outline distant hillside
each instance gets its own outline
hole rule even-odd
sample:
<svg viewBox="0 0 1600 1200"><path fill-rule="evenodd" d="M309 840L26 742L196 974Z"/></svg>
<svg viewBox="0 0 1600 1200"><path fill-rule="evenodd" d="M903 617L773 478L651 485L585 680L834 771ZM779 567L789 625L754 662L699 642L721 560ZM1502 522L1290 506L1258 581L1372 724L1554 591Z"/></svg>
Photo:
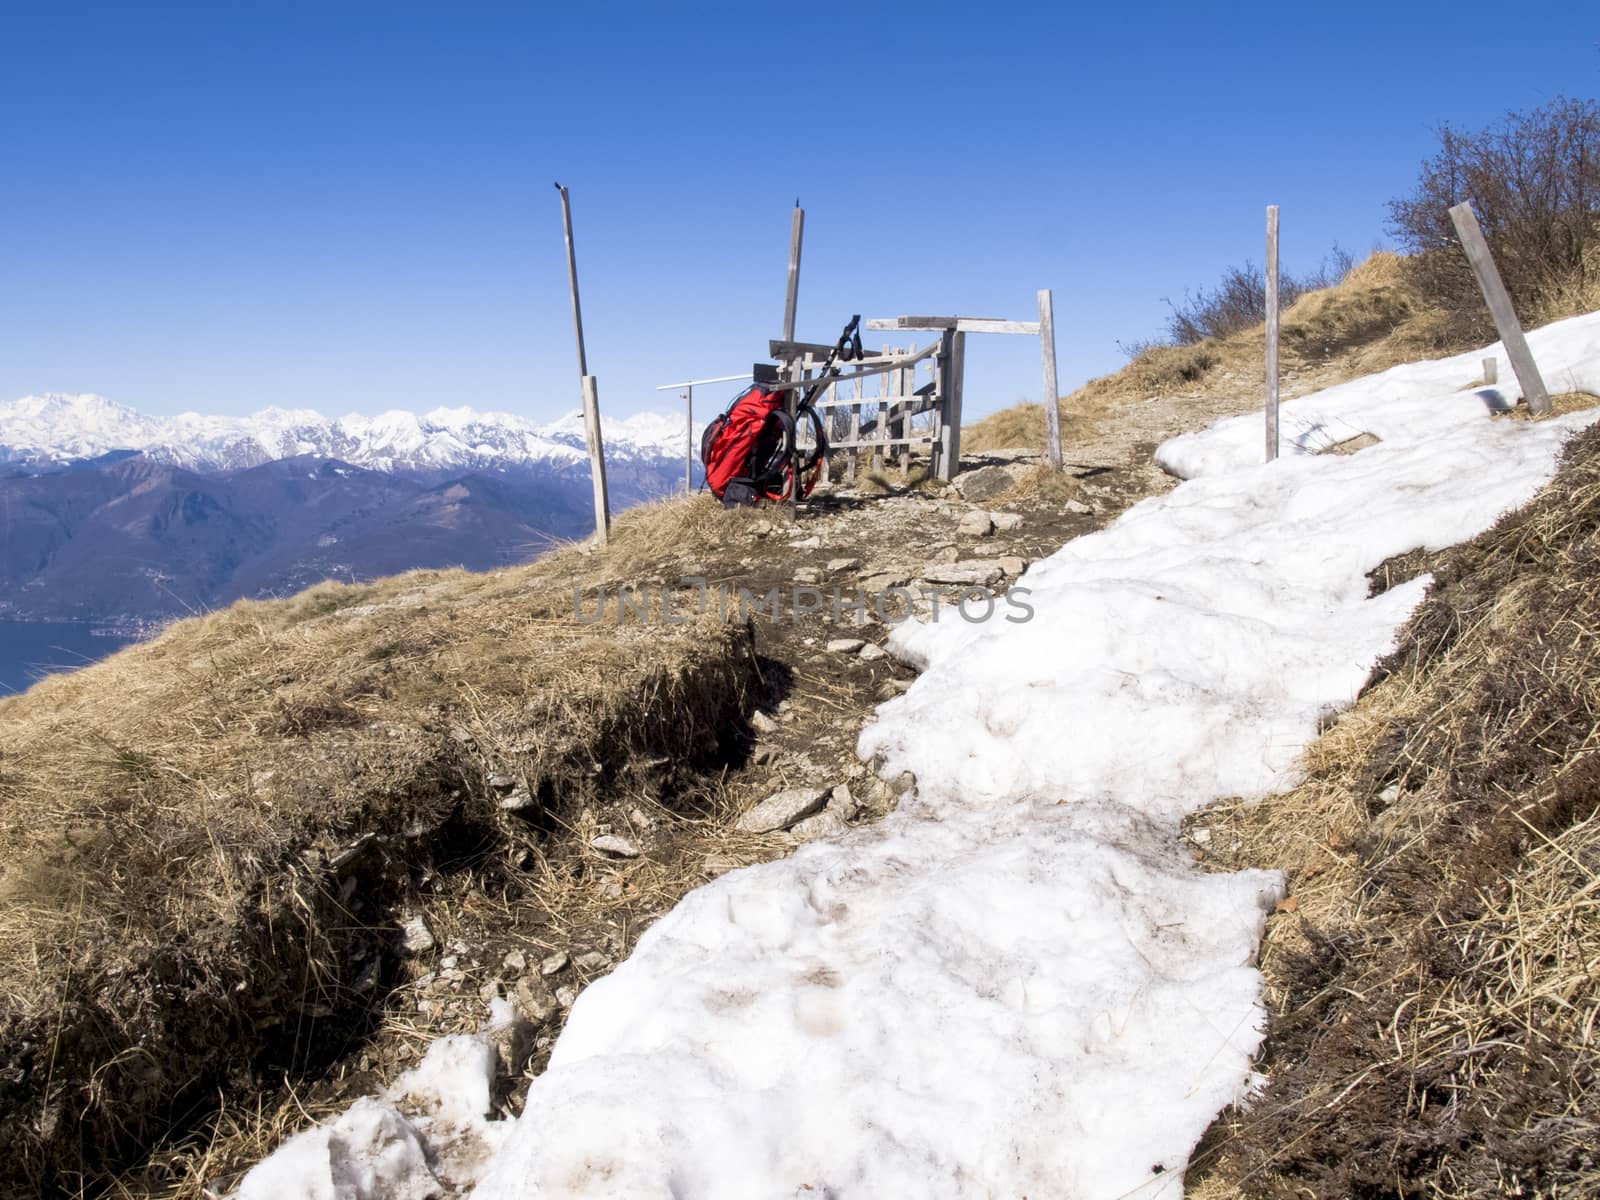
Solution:
<svg viewBox="0 0 1600 1200"><path fill-rule="evenodd" d="M98 397L51 395L0 404L0 619L79 621L135 629L244 599L287 595L324 579L365 580L414 568L458 566L482 570L528 560L557 540L586 536L593 528L592 492L580 421L569 418L541 427L516 417L455 409L328 420L315 413L272 410L245 418L149 418ZM683 429L672 417L646 414L607 425L607 465L614 511L682 489Z"/></svg>

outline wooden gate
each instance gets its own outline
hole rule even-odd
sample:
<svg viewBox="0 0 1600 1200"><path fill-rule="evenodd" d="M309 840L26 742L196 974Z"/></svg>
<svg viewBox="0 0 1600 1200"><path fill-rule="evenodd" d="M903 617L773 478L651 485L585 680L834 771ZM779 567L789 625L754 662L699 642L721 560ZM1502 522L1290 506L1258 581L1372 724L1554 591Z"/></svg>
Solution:
<svg viewBox="0 0 1600 1200"><path fill-rule="evenodd" d="M930 474L948 483L959 470L962 360L965 334L947 329L938 340L922 348L886 346L846 365L838 378L830 381L814 404L825 422L833 457L843 457L845 478L854 481L867 458L867 470L881 469L892 461L909 474L914 456L924 457ZM832 348L816 344L772 341L768 349L777 366L778 383L766 385L804 394L813 384ZM801 423L801 440L804 447L813 444L809 424ZM825 478L834 464L824 465Z"/></svg>

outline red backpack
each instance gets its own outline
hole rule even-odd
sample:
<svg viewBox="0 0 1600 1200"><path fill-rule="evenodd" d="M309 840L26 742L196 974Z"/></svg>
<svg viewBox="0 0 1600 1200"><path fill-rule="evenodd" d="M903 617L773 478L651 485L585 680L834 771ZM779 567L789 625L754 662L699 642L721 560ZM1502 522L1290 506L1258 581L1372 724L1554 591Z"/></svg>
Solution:
<svg viewBox="0 0 1600 1200"><path fill-rule="evenodd" d="M829 449L822 420L810 403L800 403L794 419L787 413L785 393L767 391L757 383L739 394L726 411L708 424L702 436L701 453L708 488L728 507L753 504L760 500L783 501L789 499L797 470L800 477L802 497L810 495L820 474L820 464ZM810 419L814 444L796 459L796 418Z"/></svg>

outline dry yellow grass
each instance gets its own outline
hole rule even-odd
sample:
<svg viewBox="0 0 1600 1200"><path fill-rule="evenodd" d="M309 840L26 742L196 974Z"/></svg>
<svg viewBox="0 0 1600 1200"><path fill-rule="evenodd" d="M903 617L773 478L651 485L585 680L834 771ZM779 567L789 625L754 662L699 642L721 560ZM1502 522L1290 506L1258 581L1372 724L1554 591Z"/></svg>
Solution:
<svg viewBox="0 0 1600 1200"><path fill-rule="evenodd" d="M737 722L756 671L746 629L704 621L689 628L575 621L572 589L627 578L666 546L689 556L733 519L703 496L640 509L619 521L608 551L571 546L534 565L486 574L420 571L368 585L323 584L289 600L247 603L175 625L155 639L0 703L0 1045L2 1180L19 1187L70 1171L89 1175L160 1130L172 1106L186 1104L271 1042L280 1054L315 1054L315 1011L351 994L353 966L382 951L411 866L427 859L432 840L475 828L538 845L606 789L646 793L653 775L714 756L720 733ZM538 802L512 819L499 809L491 774L510 776Z"/></svg>

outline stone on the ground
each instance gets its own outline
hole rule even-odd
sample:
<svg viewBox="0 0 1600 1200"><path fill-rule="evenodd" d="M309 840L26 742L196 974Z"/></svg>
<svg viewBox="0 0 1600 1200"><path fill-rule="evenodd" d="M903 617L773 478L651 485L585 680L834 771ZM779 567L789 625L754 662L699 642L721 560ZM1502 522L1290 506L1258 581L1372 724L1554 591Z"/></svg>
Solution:
<svg viewBox="0 0 1600 1200"><path fill-rule="evenodd" d="M757 537L765 537L772 533L774 527L772 522L768 520L760 520L753 523L750 527L750 532Z"/></svg>
<svg viewBox="0 0 1600 1200"><path fill-rule="evenodd" d="M846 557L830 560L827 565L827 570L830 574L854 570L861 566L861 560L857 558Z"/></svg>
<svg viewBox="0 0 1600 1200"><path fill-rule="evenodd" d="M887 653L880 644L867 642L860 647L859 656L861 660L870 662L880 660L887 657Z"/></svg>
<svg viewBox="0 0 1600 1200"><path fill-rule="evenodd" d="M963 516L958 525L957 531L960 536L970 538L981 538L989 536L994 530L995 525L989 514L982 510L974 510Z"/></svg>
<svg viewBox="0 0 1600 1200"><path fill-rule="evenodd" d="M911 683L904 680L889 679L883 682L878 688L876 693L879 700L884 701L892 700L907 691Z"/></svg>
<svg viewBox="0 0 1600 1200"><path fill-rule="evenodd" d="M814 535L813 536L788 543L792 549L817 549L821 547L821 541L820 536Z"/></svg>
<svg viewBox="0 0 1600 1200"><path fill-rule="evenodd" d="M928 583L947 585L987 586L997 582L1003 573L998 561L984 559L955 564L930 563L924 568L923 577Z"/></svg>
<svg viewBox="0 0 1600 1200"><path fill-rule="evenodd" d="M822 572L815 568L806 567L797 569L793 572L793 581L802 584L816 584L822 582Z"/></svg>
<svg viewBox="0 0 1600 1200"><path fill-rule="evenodd" d="M1077 499L1069 499L1064 506L1067 511L1080 515L1090 515L1095 511L1091 506Z"/></svg>
<svg viewBox="0 0 1600 1200"><path fill-rule="evenodd" d="M851 654L861 650L866 643L862 638L840 638L828 641L825 648L829 653Z"/></svg>
<svg viewBox="0 0 1600 1200"><path fill-rule="evenodd" d="M1003 532L1010 532L1020 528L1023 522L1023 518L1021 514L1006 512L990 512L989 516L997 530Z"/></svg>
<svg viewBox="0 0 1600 1200"><path fill-rule="evenodd" d="M402 923L402 946L407 955L420 955L433 949L437 943L434 935L423 915L419 913L410 916Z"/></svg>
<svg viewBox="0 0 1600 1200"><path fill-rule="evenodd" d="M844 833L849 827L845 819L833 812L826 810L798 822L790 828L789 832L796 837L808 840Z"/></svg>
<svg viewBox="0 0 1600 1200"><path fill-rule="evenodd" d="M861 806L846 783L840 783L831 789L827 803L827 812L834 814L847 821L858 815Z"/></svg>
<svg viewBox="0 0 1600 1200"><path fill-rule="evenodd" d="M515 786L518 781L516 776L502 773L495 773L488 777L489 786L497 790L504 791L509 790Z"/></svg>
<svg viewBox="0 0 1600 1200"><path fill-rule="evenodd" d="M605 969L610 965L610 959L604 954L598 951L589 951L577 956L573 961L578 968L588 974L592 974Z"/></svg>
<svg viewBox="0 0 1600 1200"><path fill-rule="evenodd" d="M529 1019L517 1011L514 1002L512 1020L486 1027L483 1031L483 1037L495 1053L498 1073L513 1078L521 1073L533 1048L533 1026Z"/></svg>
<svg viewBox="0 0 1600 1200"><path fill-rule="evenodd" d="M1027 569L1027 562L1019 556L1003 556L998 560L1001 570L1008 576L1014 578L1022 574Z"/></svg>
<svg viewBox="0 0 1600 1200"><path fill-rule="evenodd" d="M596 836L589 842L592 848L605 854L620 858L631 859L639 857L640 852L637 846L627 838L613 834Z"/></svg>
<svg viewBox="0 0 1600 1200"><path fill-rule="evenodd" d="M776 793L754 806L741 817L737 824L739 830L750 833L765 833L783 830L822 809L830 792L826 788L807 787L790 789Z"/></svg>
<svg viewBox="0 0 1600 1200"><path fill-rule="evenodd" d="M517 811L531 807L536 803L535 799L528 789L521 787L516 787L511 791L498 799L498 807L505 811Z"/></svg>
<svg viewBox="0 0 1600 1200"><path fill-rule="evenodd" d="M959 474L954 481L954 488L969 502L979 503L993 498L1010 489L1022 475L1017 467L994 465Z"/></svg>
<svg viewBox="0 0 1600 1200"><path fill-rule="evenodd" d="M864 577L861 581L862 588L869 594L884 592L890 588L905 586L913 576L907 570L900 568L893 568L878 571Z"/></svg>
<svg viewBox="0 0 1600 1200"><path fill-rule="evenodd" d="M554 975L565 969L571 961L567 951L556 951L544 958L540 964L540 974L545 977Z"/></svg>
<svg viewBox="0 0 1600 1200"><path fill-rule="evenodd" d="M762 734L770 734L778 730L778 723L769 715L756 709L749 717L749 723L753 729Z"/></svg>
<svg viewBox="0 0 1600 1200"><path fill-rule="evenodd" d="M558 1010L557 1001L543 982L530 976L519 981L513 990L510 999L514 1009L522 1018L534 1024L542 1024L555 1016Z"/></svg>
<svg viewBox="0 0 1600 1200"><path fill-rule="evenodd" d="M578 993L576 989L570 986L563 986L556 989L555 996L557 1003L564 1009L569 1009L575 1001Z"/></svg>

